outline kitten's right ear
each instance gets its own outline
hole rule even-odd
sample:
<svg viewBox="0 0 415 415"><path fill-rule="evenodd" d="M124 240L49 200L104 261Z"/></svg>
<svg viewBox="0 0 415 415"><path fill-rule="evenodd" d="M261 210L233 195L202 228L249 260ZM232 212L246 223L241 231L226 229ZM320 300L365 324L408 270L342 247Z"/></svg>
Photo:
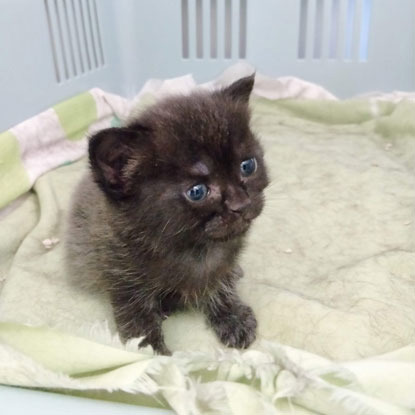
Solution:
<svg viewBox="0 0 415 415"><path fill-rule="evenodd" d="M148 159L151 151L148 138L149 132L147 128L134 126L134 129L124 128L111 128L103 130L91 137L89 143L89 157L91 169L95 180L102 190L113 199L118 200L125 198L131 195L134 189L134 178L139 168L143 170Z"/></svg>
<svg viewBox="0 0 415 415"><path fill-rule="evenodd" d="M221 91L226 95L230 97L234 100L238 100L245 103L248 103L250 95L253 89L255 80L255 72L252 75L242 78L236 81Z"/></svg>

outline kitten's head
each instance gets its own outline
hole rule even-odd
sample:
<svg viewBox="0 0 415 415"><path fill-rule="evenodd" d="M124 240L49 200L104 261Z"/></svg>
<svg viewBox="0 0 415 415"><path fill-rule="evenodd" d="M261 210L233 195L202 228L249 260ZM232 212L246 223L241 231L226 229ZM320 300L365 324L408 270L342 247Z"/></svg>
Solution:
<svg viewBox="0 0 415 415"><path fill-rule="evenodd" d="M171 97L159 102L125 127L103 130L91 138L89 148L90 161L94 179L115 207L140 229L145 227L159 236L172 240L181 238L196 243L211 240L227 240L245 233L253 219L258 216L263 207L263 191L268 182L262 149L249 127L249 115L248 102L254 81L254 75L240 80L223 90L212 92L196 92L188 96Z"/></svg>

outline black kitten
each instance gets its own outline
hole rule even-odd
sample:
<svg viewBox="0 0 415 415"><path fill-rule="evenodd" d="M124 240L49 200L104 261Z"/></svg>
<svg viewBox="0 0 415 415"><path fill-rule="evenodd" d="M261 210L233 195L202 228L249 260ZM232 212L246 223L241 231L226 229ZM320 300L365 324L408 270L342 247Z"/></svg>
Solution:
<svg viewBox="0 0 415 415"><path fill-rule="evenodd" d="M74 196L67 243L67 261L72 274L109 294L119 332L123 340L144 335L143 345L149 344L159 353L170 353L165 345L161 328L162 319L173 311L185 306L197 307L205 313L208 321L224 344L234 347L248 347L255 338L256 320L251 308L241 302L235 290L235 281L243 275L236 262L246 232L252 220L259 215L263 207L263 191L268 181L261 148L249 127L248 101L254 82L254 76L241 79L222 91L196 92L188 96L171 97L160 102L123 128L112 128L101 131L91 138L89 145L90 172L83 178Z"/></svg>

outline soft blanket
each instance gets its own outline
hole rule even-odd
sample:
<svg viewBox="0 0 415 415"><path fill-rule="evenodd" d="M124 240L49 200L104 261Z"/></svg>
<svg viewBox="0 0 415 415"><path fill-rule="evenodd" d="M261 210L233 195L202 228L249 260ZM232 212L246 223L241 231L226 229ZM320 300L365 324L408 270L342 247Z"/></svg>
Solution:
<svg viewBox="0 0 415 415"><path fill-rule="evenodd" d="M64 218L71 190L86 166L85 160L63 166L39 177L30 191L2 216L0 238L4 283L0 301L0 383L63 390L75 394L156 406L169 406L180 414L412 414L415 409L415 105L405 100L394 103L370 99L340 102L332 101L276 100L254 97L252 101L253 127L264 145L272 181L267 193L267 206L250 233L248 245L241 259L245 274L239 285L240 295L253 307L259 322L257 342L247 351L229 350L220 345L200 315L192 312L173 315L164 324L167 345L176 353L171 357L154 357L149 349L136 351L136 341L124 347L114 335L115 329L110 307L105 300L70 286L62 269ZM141 100L152 99L147 93Z"/></svg>

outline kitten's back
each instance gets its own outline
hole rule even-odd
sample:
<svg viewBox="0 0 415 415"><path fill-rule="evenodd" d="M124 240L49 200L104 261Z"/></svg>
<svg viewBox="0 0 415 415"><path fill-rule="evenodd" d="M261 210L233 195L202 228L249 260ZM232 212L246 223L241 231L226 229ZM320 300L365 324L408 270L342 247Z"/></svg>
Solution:
<svg viewBox="0 0 415 415"><path fill-rule="evenodd" d="M67 223L66 235L65 264L71 283L79 287L96 292L97 291L105 292L105 287L100 270L103 262L110 252L105 252L102 236L110 233L112 231L108 225L108 211L105 198L101 191L93 180L90 172L88 170L85 174L75 190L72 200Z"/></svg>

